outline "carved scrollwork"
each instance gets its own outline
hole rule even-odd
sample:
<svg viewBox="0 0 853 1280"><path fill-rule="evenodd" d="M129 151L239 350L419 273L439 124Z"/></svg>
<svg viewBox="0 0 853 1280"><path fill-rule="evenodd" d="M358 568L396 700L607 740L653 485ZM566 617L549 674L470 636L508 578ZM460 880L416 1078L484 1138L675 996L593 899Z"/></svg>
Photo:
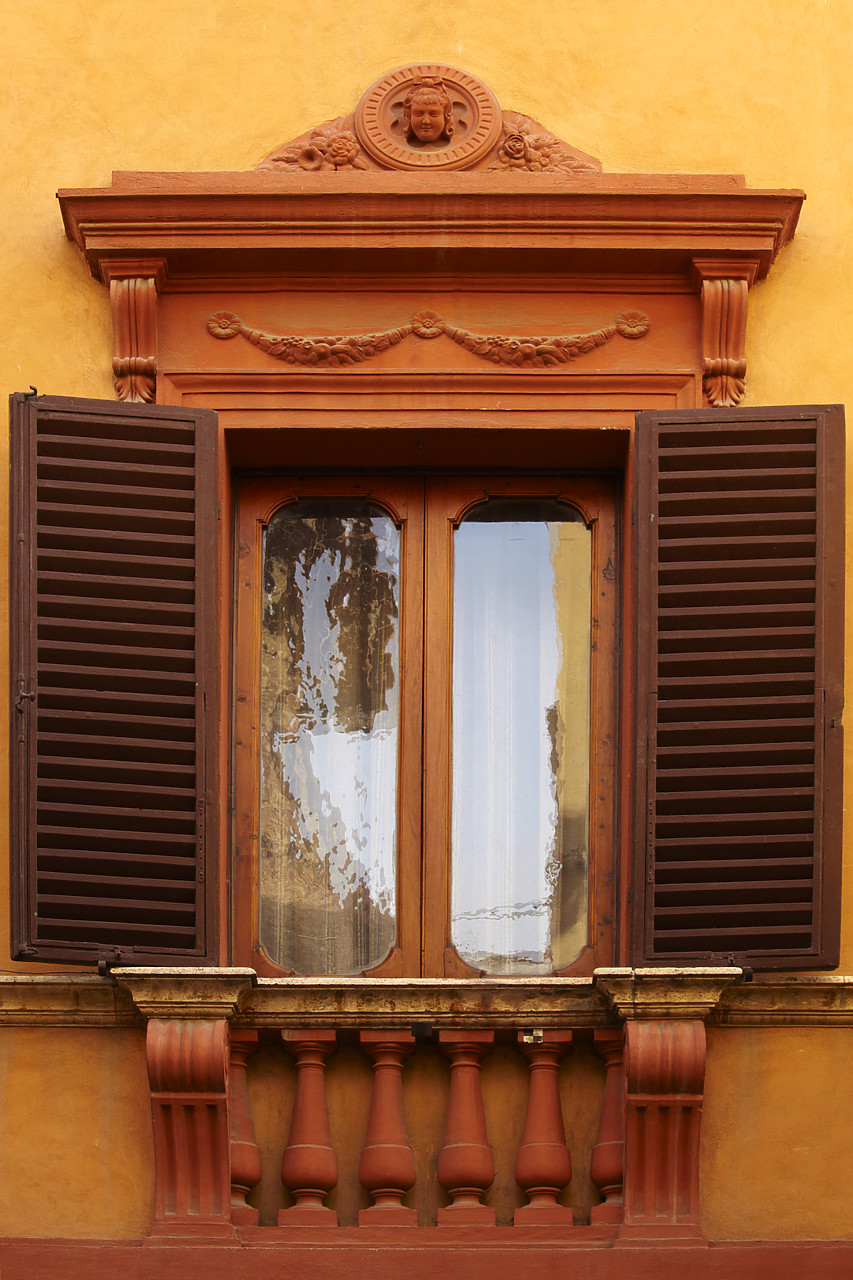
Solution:
<svg viewBox="0 0 853 1280"><path fill-rule="evenodd" d="M163 282L164 270L161 262L137 262L119 263L105 262L102 269L109 286L113 321L114 351L112 363L116 394L119 400L134 403L153 403L156 395L156 335L155 314L157 287Z"/></svg>
<svg viewBox="0 0 853 1280"><path fill-rule="evenodd" d="M750 265L739 262L696 260L694 266L701 288L703 319L703 387L706 401L712 407L735 407L744 395L747 367L745 353L745 339L749 288L754 278L754 270Z"/></svg>
<svg viewBox="0 0 853 1280"><path fill-rule="evenodd" d="M529 336L481 335L450 324L436 311L422 311L398 328L362 335L311 337L269 334L248 327L232 312L217 312L208 317L208 330L216 338L228 340L240 335L266 353L293 365L327 367L341 367L365 361L397 344L410 334L425 340L431 340L444 335L473 354L494 364L520 368L542 368L566 364L605 344L618 334L630 341L643 337L651 326L646 313L631 310L620 313L611 324L586 333L548 337Z"/></svg>

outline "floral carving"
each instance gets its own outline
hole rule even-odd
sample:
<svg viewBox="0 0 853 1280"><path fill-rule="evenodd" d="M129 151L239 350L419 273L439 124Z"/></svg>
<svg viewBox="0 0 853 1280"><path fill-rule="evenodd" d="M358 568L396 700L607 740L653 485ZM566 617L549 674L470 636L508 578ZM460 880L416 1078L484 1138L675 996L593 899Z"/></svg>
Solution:
<svg viewBox="0 0 853 1280"><path fill-rule="evenodd" d="M560 170L594 172L596 166L574 155L554 136L545 132L536 132L533 122L526 117L505 115L502 137L498 145L496 160L488 167L492 169L517 170L536 172Z"/></svg>
<svg viewBox="0 0 853 1280"><path fill-rule="evenodd" d="M412 330L418 337L425 339L436 338L445 332L445 323L443 319L438 313L431 311L423 311L412 318L411 324Z"/></svg>
<svg viewBox="0 0 853 1280"><path fill-rule="evenodd" d="M617 334L628 339L642 338L650 328L649 318L641 311L624 311L611 324L587 333L549 337L520 337L500 335L482 335L450 325L437 312L425 310L417 314L406 324L394 329L363 335L317 337L279 336L248 328L235 313L216 312L208 318L208 330L216 339L227 340L240 335L266 353L291 364L305 366L341 367L365 361L397 344L410 334L427 341L444 335L473 354L495 364L523 368L540 368L565 364L605 344Z"/></svg>
<svg viewBox="0 0 853 1280"><path fill-rule="evenodd" d="M335 367L349 366L370 359L398 343L412 331L411 324L382 332L363 335L317 337L277 336L248 328L234 313L220 312L210 316L207 327L213 336L225 340L241 335L254 345L268 354L293 365Z"/></svg>
<svg viewBox="0 0 853 1280"><path fill-rule="evenodd" d="M347 126L351 118L342 118L313 130L307 143L288 146L270 156L264 164L312 171L345 169L364 170L369 167L361 152L360 144Z"/></svg>
<svg viewBox="0 0 853 1280"><path fill-rule="evenodd" d="M616 326L619 333L622 337L629 339L636 339L642 337L648 332L650 325L649 317L644 313L636 310L631 310L622 313L617 317Z"/></svg>
<svg viewBox="0 0 853 1280"><path fill-rule="evenodd" d="M613 324L584 334L549 337L510 337L498 335L483 336L445 324L444 331L452 340L473 353L496 364L524 367L548 367L567 363L606 343L617 333L625 337L635 338L643 336L650 327L649 319L643 312L623 312Z"/></svg>

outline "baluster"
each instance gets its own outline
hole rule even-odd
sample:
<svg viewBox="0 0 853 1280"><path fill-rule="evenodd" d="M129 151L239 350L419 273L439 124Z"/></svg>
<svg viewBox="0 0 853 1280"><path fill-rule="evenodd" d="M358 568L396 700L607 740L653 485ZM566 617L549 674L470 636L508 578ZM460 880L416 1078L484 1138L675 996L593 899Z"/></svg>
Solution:
<svg viewBox="0 0 853 1280"><path fill-rule="evenodd" d="M518 1034L518 1042L529 1063L530 1080L526 1118L521 1144L517 1155L515 1171L516 1180L528 1196L529 1203L513 1212L516 1225L550 1224L572 1225L573 1209L557 1203L557 1198L571 1180L572 1168L570 1153L566 1144L558 1080L558 1063L571 1044L572 1032L557 1030L537 1033L535 1039L523 1032Z"/></svg>
<svg viewBox="0 0 853 1280"><path fill-rule="evenodd" d="M402 1084L402 1072L405 1059L414 1047L414 1038L407 1030L365 1031L360 1033L360 1043L374 1063L374 1082L366 1138L359 1165L359 1181L371 1194L373 1205L359 1212L359 1225L417 1225L417 1211L402 1205L403 1196L416 1184L416 1167L407 1136Z"/></svg>
<svg viewBox="0 0 853 1280"><path fill-rule="evenodd" d="M337 1214L322 1202L337 1183L337 1160L332 1146L325 1090L325 1059L335 1051L336 1038L334 1030L285 1030L281 1033L287 1050L296 1058L297 1082L289 1136L282 1164L282 1182L294 1198L295 1204L279 1211L279 1225L300 1225L337 1226Z"/></svg>
<svg viewBox="0 0 853 1280"><path fill-rule="evenodd" d="M250 1105L246 1069L247 1061L257 1046L258 1038L257 1031L231 1031L229 1094L231 1175L231 1221L237 1225L258 1225L259 1211L246 1203L246 1197L260 1180L262 1171L260 1151L256 1141Z"/></svg>
<svg viewBox="0 0 853 1280"><path fill-rule="evenodd" d="M591 1209L590 1219L592 1224L622 1223L624 1210L625 1086L624 1061L624 1034L622 1028L595 1031L594 1048L606 1061L605 1086L597 1139L591 1158L590 1175L592 1181L599 1189L604 1201Z"/></svg>
<svg viewBox="0 0 853 1280"><path fill-rule="evenodd" d="M494 1178L494 1161L488 1142L480 1076L480 1061L492 1048L495 1033L489 1031L439 1031L440 1048L451 1058L450 1093L444 1141L438 1162L438 1181L450 1196L451 1204L438 1210L438 1225L496 1225L495 1208L482 1204L482 1198Z"/></svg>

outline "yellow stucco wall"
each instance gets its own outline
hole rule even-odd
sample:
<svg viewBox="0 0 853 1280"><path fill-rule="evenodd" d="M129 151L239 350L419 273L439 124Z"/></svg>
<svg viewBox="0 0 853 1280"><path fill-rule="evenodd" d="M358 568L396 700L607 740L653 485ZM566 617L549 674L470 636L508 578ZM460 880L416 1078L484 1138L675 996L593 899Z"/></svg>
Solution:
<svg viewBox="0 0 853 1280"><path fill-rule="evenodd" d="M0 1098L4 1099L0 1127L0 1236L79 1238L137 1238L145 1234L153 1216L153 1147L143 1031L133 1030L18 1028L0 1033Z"/></svg>
<svg viewBox="0 0 853 1280"><path fill-rule="evenodd" d="M8 9L3 26L6 71L0 82L2 205L0 209L0 388L3 394L35 385L41 393L112 398L108 299L64 236L54 190L108 185L112 169L249 169L272 148L318 122L351 111L366 87L385 70L416 60L441 60L483 77L505 108L524 111L613 171L743 173L751 187L803 187L808 194L796 239L751 297L747 404L853 401L853 261L853 96L848 83L853 47L853 6L842 0L717 0L710 11L705 0L561 0L503 8L477 0L435 0L428 6L380 0L345 5L339 0L209 0L204 6L181 0L28 1ZM703 1154L703 1218L714 1237L853 1236L849 1134L853 1129L851 1032L828 1030L731 1031L712 1032ZM43 1030L0 1032L0 1073L7 1088L6 1131L0 1143L0 1234L139 1236L151 1217L151 1154L142 1041L138 1033ZM842 972L853 973L853 848L848 837ZM0 968L9 968L5 913L0 909ZM5 860L0 857L0 907L5 896Z"/></svg>

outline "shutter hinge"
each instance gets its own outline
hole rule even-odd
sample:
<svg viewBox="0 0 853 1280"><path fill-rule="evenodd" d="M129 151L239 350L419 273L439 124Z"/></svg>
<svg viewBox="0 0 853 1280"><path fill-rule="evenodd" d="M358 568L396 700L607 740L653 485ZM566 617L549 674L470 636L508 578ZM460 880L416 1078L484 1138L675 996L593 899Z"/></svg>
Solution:
<svg viewBox="0 0 853 1280"><path fill-rule="evenodd" d="M18 696L15 704L16 710L20 713L24 712L26 702L35 700L35 693L28 690L25 678L19 675L18 690Z"/></svg>

